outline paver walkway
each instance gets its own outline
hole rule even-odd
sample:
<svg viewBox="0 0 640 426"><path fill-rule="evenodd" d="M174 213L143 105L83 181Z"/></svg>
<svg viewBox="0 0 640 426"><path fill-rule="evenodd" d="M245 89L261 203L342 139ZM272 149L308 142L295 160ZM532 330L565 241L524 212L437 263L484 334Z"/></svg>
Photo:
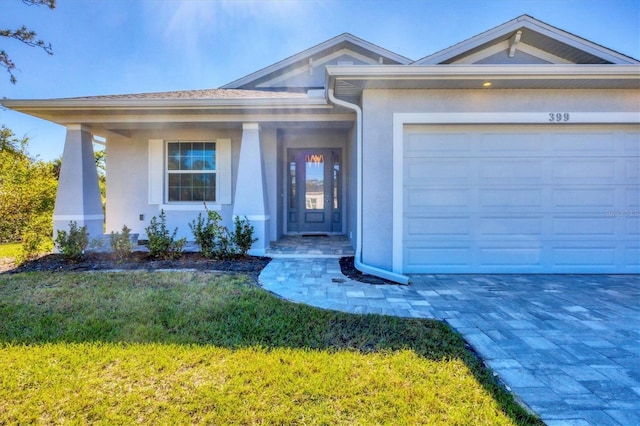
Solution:
<svg viewBox="0 0 640 426"><path fill-rule="evenodd" d="M260 281L264 288L288 300L323 308L361 314L371 313L407 317L434 318L446 321L462 335L514 393L549 425L640 425L640 276L568 275L414 275L410 286L372 285L352 281L342 276L337 258L308 258L274 258L261 274Z"/></svg>

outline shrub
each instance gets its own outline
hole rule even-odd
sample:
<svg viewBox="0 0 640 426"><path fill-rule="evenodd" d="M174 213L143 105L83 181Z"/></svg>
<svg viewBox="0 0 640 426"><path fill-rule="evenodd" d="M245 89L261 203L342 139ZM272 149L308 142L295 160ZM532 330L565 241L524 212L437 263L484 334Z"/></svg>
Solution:
<svg viewBox="0 0 640 426"><path fill-rule="evenodd" d="M111 246L114 256L119 263L126 260L129 258L132 251L132 247L130 237L130 233L131 229L124 225L121 232L116 232L118 233L111 232L110 239Z"/></svg>
<svg viewBox="0 0 640 426"><path fill-rule="evenodd" d="M51 251L53 247L52 230L52 221L50 215L40 215L33 218L21 231L22 236L21 247L21 251L16 258L16 262L20 264L28 260L33 259L42 253L46 253Z"/></svg>
<svg viewBox="0 0 640 426"><path fill-rule="evenodd" d="M196 242L200 247L202 253L204 257L222 259L230 257L233 254L231 250L231 239L228 230L223 226L218 223L223 217L217 212L207 210L206 221L200 212L197 218L189 224Z"/></svg>
<svg viewBox="0 0 640 426"><path fill-rule="evenodd" d="M70 261L78 261L82 259L85 250L89 242L86 226L79 227L75 221L71 221L69 224L69 232L62 230L57 231L57 234L55 240L55 245L64 258Z"/></svg>
<svg viewBox="0 0 640 426"><path fill-rule="evenodd" d="M149 227L145 228L148 238L148 246L151 257L162 259L175 259L181 256L186 240L187 239L183 238L176 240L177 226L171 234L166 227L166 215L162 209L158 220L154 215L151 220Z"/></svg>
<svg viewBox="0 0 640 426"><path fill-rule="evenodd" d="M253 243L259 239L253 237L254 228L250 223L246 216L241 220L239 216L235 216L234 220L235 230L232 236L232 240L237 249L237 253L245 257Z"/></svg>

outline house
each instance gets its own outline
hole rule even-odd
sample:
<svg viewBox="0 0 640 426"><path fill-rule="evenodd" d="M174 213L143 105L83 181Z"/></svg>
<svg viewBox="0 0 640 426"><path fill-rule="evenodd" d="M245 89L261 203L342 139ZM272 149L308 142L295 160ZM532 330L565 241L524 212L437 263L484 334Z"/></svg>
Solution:
<svg viewBox="0 0 640 426"><path fill-rule="evenodd" d="M164 209L170 227L189 237L188 223L207 207L220 212L228 225L235 214L249 218L259 238L251 252L262 255L270 242L288 234L340 234L348 236L356 250L357 268L404 283L410 273L640 273L640 61L524 15L416 62L349 34L343 34L217 89L43 100L3 100L5 107L67 126L67 132L54 219L56 229L66 229L71 219L87 226L91 235L102 234L103 218L92 152L93 135L105 137L108 168L106 230L117 231L125 224L142 235L151 218Z"/></svg>

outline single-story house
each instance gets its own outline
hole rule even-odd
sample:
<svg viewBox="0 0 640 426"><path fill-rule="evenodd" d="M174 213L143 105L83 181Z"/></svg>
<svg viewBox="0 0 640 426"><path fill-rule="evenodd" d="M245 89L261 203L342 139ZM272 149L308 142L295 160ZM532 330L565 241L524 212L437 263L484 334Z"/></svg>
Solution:
<svg viewBox="0 0 640 426"><path fill-rule="evenodd" d="M255 228L254 254L263 254L271 242L290 234L340 234L349 237L356 251L357 268L404 283L409 273L640 273L640 61L525 15L416 61L345 33L216 89L41 100L2 100L5 107L67 126L67 132L54 217L55 229L66 229L71 219L87 226L91 235L103 234L103 216L91 143L96 134L106 140L107 171L106 232L119 231L125 224L143 237L150 219L164 209L169 227L179 227L179 235L192 238L188 225L204 208L219 211L228 226L235 215L246 216Z"/></svg>

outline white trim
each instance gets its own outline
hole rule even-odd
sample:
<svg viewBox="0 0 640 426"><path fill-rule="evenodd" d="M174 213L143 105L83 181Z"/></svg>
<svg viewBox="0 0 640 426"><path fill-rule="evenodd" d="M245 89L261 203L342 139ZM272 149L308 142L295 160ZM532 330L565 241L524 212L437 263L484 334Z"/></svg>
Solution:
<svg viewBox="0 0 640 426"><path fill-rule="evenodd" d="M88 126L81 124L67 124L66 127L67 131L80 131L91 132L90 128Z"/></svg>
<svg viewBox="0 0 640 426"><path fill-rule="evenodd" d="M245 130L255 130L260 131L260 125L259 123L245 122L242 125L242 129Z"/></svg>
<svg viewBox="0 0 640 426"><path fill-rule="evenodd" d="M459 65L463 64L474 65L483 65L476 63L491 56L509 49L510 44L509 40L506 40L469 55L451 63L453 65ZM525 43L518 43L517 50L545 61L551 64L558 64L567 65L574 63ZM509 65L508 62L503 65ZM541 64L532 64L535 65L543 65ZM527 64L519 64L523 66Z"/></svg>
<svg viewBox="0 0 640 426"><path fill-rule="evenodd" d="M504 42L497 43L482 50L461 58L458 60L452 62L451 64L474 64L479 61L488 57L496 54L500 52L508 50L509 46L509 40L502 41Z"/></svg>
<svg viewBox="0 0 640 426"><path fill-rule="evenodd" d="M235 215L234 213L233 218L235 219L236 217L240 217L241 219L246 217L249 221L265 221L270 220L270 216L268 215Z"/></svg>
<svg viewBox="0 0 640 426"><path fill-rule="evenodd" d="M527 15L522 15L514 19L443 50L417 60L411 65L434 64L441 63L498 38L524 28L541 34L585 52L617 64L628 63L638 63L635 59L596 44L590 41L545 23Z"/></svg>
<svg viewBox="0 0 640 426"><path fill-rule="evenodd" d="M223 89L238 88L256 81L273 73L293 65L300 61L306 62L305 59L315 56L342 43L350 43L377 56L382 56L400 64L408 64L412 61L410 59L385 49L354 36L348 33L344 33L335 37L269 66L253 73L231 82L221 87Z"/></svg>
<svg viewBox="0 0 640 426"><path fill-rule="evenodd" d="M165 179L164 167L164 153L165 151L164 140L160 139L148 139L148 204L162 204L164 201L164 195L165 187L164 183Z"/></svg>
<svg viewBox="0 0 640 426"><path fill-rule="evenodd" d="M216 160L217 180L216 184L217 190L216 199L216 203L221 204L232 204L232 158L231 139L216 139Z"/></svg>
<svg viewBox="0 0 640 426"><path fill-rule="evenodd" d="M536 57L551 63L552 64L575 64L570 61L540 49L532 45L524 43L519 43L518 50L522 52Z"/></svg>
<svg viewBox="0 0 640 426"><path fill-rule="evenodd" d="M217 203L212 203L208 202L206 205L206 209L202 202L198 202L193 204L177 203L166 203L158 205L158 210L162 209L166 211L186 211L203 212L207 210L216 211L222 211L222 206Z"/></svg>
<svg viewBox="0 0 640 426"><path fill-rule="evenodd" d="M566 111L551 111L547 112L511 113L393 113L393 201L392 224L393 233L392 238L392 270L396 273L402 273L403 267L403 214L404 206L403 199L404 193L403 188L404 184L403 180L404 134L405 126L415 124L537 124L541 125L550 124L558 126L564 125L587 124L640 124L640 112L607 112L601 113L568 111L570 121L564 122L549 121L549 114L554 113L564 114Z"/></svg>
<svg viewBox="0 0 640 426"><path fill-rule="evenodd" d="M100 220L104 220L104 214L96 214L92 215L54 215L53 218L54 221L79 221Z"/></svg>
<svg viewBox="0 0 640 426"><path fill-rule="evenodd" d="M369 65L377 65L379 64L378 60L365 56L347 48L343 48L326 56L322 56L316 59L310 58L314 60L311 64L296 68L277 77L266 81L256 86L264 88L277 87L276 85L291 78L305 73L315 68L319 68L331 61L343 55L353 56L352 57ZM342 64L338 63L337 65L354 65L352 64Z"/></svg>

